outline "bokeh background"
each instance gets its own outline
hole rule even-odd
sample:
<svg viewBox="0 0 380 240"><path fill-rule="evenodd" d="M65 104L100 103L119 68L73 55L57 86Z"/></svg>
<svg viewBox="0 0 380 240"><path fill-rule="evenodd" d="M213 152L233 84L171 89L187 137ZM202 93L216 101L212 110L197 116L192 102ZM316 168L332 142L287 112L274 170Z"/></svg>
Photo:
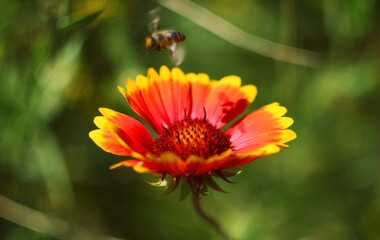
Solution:
<svg viewBox="0 0 380 240"><path fill-rule="evenodd" d="M249 111L276 100L288 108L288 115L296 120L292 127L299 137L278 154L260 159L244 167L243 173L233 178L235 184L221 184L229 193L212 192L201 201L207 211L218 219L229 234L237 239L300 239L304 240L327 239L380 239L380 128L380 2L375 0L266 0L198 0L189 5L187 1L172 1L108 0L12 0L0 0L0 239L12 240L27 239L183 239L220 239L194 212L190 200L179 201L179 193L163 196L163 189L146 184L154 178L148 175L140 175L126 168L109 171L109 166L123 159L104 152L88 138L88 132L95 128L92 120L98 114L98 107L108 107L129 114L133 114L116 88L128 79L147 72L148 67L173 66L167 53L148 52L143 43L147 34L148 12L155 7L161 6L161 27L181 30L188 38L182 45L187 49L187 55L181 67L185 72L205 72L215 79L232 74L241 76L245 84L256 84L260 93ZM295 49L289 49L282 54L283 45L309 50L305 52ZM224 21L233 24L239 31L233 32ZM255 36L274 42L267 45ZM210 24L216 17L220 24Z"/></svg>

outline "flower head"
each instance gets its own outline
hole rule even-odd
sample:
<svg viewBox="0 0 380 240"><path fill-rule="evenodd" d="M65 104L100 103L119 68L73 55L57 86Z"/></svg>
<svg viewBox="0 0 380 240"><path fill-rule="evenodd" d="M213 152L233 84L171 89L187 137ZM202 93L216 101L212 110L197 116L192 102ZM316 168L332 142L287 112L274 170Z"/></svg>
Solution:
<svg viewBox="0 0 380 240"><path fill-rule="evenodd" d="M294 122L290 117L284 117L287 110L277 103L272 103L246 115L237 121L225 131L222 127L229 123L246 109L249 104L256 98L257 90L254 85L241 86L241 79L237 76L227 76L218 81L210 79L208 75L202 73L198 74L191 73L185 74L178 67L170 70L164 65L158 73L152 68L148 70L147 76L138 75L136 80L127 79L126 88L118 87L133 110L147 122L156 133L155 138L142 123L131 117L107 108L99 108L102 115L95 118L94 122L99 129L90 132L91 139L104 150L113 154L132 157L114 165L110 168L122 166L131 167L137 172L142 173L146 172L161 174L163 180L167 175L172 176L173 183L168 189L168 193L175 189L182 178L187 180L193 193L199 193L207 185L217 190L221 190L210 176L217 176L227 181L231 174L228 170L249 163L260 157L279 152L281 147L287 147L285 143L296 138L296 134L292 130L286 129Z"/></svg>

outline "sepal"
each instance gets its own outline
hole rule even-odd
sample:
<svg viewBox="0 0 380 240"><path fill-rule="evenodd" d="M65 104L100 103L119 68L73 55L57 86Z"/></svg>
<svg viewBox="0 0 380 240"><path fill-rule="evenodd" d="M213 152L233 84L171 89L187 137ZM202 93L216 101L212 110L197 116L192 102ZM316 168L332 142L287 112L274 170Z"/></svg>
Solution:
<svg viewBox="0 0 380 240"><path fill-rule="evenodd" d="M145 181L152 186L157 187L167 187L168 185L168 183L165 178L166 176L166 174L162 174L162 175L157 181L153 182Z"/></svg>
<svg viewBox="0 0 380 240"><path fill-rule="evenodd" d="M213 171L212 175L216 177L220 178L226 182L231 183L235 183L230 180L229 179L229 178L237 175L241 173L242 171L242 169L226 169L222 170L217 170Z"/></svg>
<svg viewBox="0 0 380 240"><path fill-rule="evenodd" d="M169 181L169 183L164 193L162 194L167 195L168 195L178 188L179 185L181 181L181 177L174 177L173 175Z"/></svg>
<svg viewBox="0 0 380 240"><path fill-rule="evenodd" d="M190 191L188 184L187 185L186 181L181 181L180 197L180 201L182 201L187 198L188 195L189 197Z"/></svg>
<svg viewBox="0 0 380 240"><path fill-rule="evenodd" d="M207 183L203 185L208 186L213 189L220 192L224 193L228 193L228 192L221 188L217 182L215 182L213 178L211 178L213 177L209 175L205 177L205 183Z"/></svg>

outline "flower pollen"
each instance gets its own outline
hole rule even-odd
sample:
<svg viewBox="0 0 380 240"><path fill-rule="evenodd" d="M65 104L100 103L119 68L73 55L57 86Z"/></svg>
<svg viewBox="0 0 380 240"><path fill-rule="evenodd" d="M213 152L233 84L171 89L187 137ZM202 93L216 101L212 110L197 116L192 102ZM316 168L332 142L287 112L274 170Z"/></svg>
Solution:
<svg viewBox="0 0 380 240"><path fill-rule="evenodd" d="M166 128L164 130L157 139L153 148L153 152L158 155L164 152L171 152L179 156L184 162L190 155L195 155L206 159L214 155L219 155L231 147L230 137L221 130L212 125L207 119L186 119L188 118L175 122Z"/></svg>

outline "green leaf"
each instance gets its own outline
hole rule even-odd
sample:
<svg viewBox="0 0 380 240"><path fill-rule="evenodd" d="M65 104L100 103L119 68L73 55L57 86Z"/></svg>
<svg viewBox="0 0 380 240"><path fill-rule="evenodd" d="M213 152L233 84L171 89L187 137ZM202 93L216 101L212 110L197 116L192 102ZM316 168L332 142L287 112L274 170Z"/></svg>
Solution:
<svg viewBox="0 0 380 240"><path fill-rule="evenodd" d="M78 29L87 25L88 25L98 18L103 11L104 10L100 10L96 12L81 18L74 20L69 17L64 17L60 19L58 26L59 29L64 33L72 31L76 29Z"/></svg>

